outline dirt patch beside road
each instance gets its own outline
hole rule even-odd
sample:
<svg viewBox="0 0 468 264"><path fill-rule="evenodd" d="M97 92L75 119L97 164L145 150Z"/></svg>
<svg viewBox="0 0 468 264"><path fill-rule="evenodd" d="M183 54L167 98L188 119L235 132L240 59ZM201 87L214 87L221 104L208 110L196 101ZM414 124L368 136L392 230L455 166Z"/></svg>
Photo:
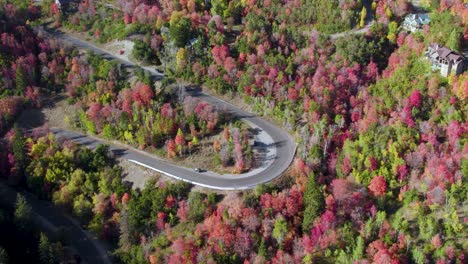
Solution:
<svg viewBox="0 0 468 264"><path fill-rule="evenodd" d="M44 106L40 109L34 108L27 109L23 111L17 121L19 126L27 129L39 127L46 124L50 127L58 127L66 129L73 129L71 125L66 121L69 117L70 119L78 109L76 106L68 104L65 99L67 95L63 94L58 94L43 100L42 105Z"/></svg>
<svg viewBox="0 0 468 264"><path fill-rule="evenodd" d="M129 40L123 40L121 41L115 40L113 41L100 46L104 49L108 51L118 57L122 59L136 63L136 61L131 54L132 54L133 46L134 46L134 42Z"/></svg>
<svg viewBox="0 0 468 264"><path fill-rule="evenodd" d="M123 176L124 174L123 183L128 182L132 184L132 189L138 189L142 190L147 182L151 179L155 179L159 184L163 182L173 181L177 181L166 176L160 174L152 170L148 169L136 164L124 159L119 159L119 164L123 169Z"/></svg>

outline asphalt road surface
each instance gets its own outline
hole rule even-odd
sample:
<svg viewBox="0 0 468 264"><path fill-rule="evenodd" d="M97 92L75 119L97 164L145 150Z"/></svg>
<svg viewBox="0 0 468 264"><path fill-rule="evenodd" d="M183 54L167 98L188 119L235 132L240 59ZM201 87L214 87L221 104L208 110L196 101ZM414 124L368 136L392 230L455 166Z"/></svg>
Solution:
<svg viewBox="0 0 468 264"><path fill-rule="evenodd" d="M111 145L111 150L121 157L135 163L177 179L183 180L198 185L214 189L223 190L240 190L253 188L259 184L269 182L279 176L288 168L292 161L296 150L296 146L292 138L287 132L276 126L253 114L242 110L229 103L210 95L206 94L195 88L183 88L184 96L190 95L214 105L219 109L230 113L257 130L258 134L255 139L256 143L254 147L263 153L261 164L259 167L243 174L230 175L228 174L220 175L213 172L197 172L190 168L179 167L133 149L124 148L116 145ZM121 63L126 67L133 67L138 66L133 63L119 58L109 52L89 43L60 32L49 32L55 36L62 39L82 49L91 50L107 59L115 60ZM58 136L70 139L87 146L94 147L101 143L105 143L104 141L74 132L56 128L52 131ZM144 69L149 71L153 77L160 79L164 77L164 74L150 67L144 67Z"/></svg>

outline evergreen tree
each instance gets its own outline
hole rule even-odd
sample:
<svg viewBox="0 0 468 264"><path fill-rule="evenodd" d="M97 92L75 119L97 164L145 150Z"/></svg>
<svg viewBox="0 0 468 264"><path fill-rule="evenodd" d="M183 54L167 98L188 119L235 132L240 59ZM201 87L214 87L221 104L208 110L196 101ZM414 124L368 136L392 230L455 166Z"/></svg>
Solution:
<svg viewBox="0 0 468 264"><path fill-rule="evenodd" d="M41 232L40 234L40 238L38 247L38 251L41 264L53 264L55 260L53 245L50 242L48 238L45 234Z"/></svg>
<svg viewBox="0 0 468 264"><path fill-rule="evenodd" d="M360 21L359 26L360 28L364 27L366 18L367 16L367 11L366 7L363 7L360 14Z"/></svg>
<svg viewBox="0 0 468 264"><path fill-rule="evenodd" d="M320 189L317 185L315 177L313 173L309 176L306 187L303 200L304 206L304 216L302 226L303 232L309 232L310 229L313 222L320 214L323 208L324 200L323 196Z"/></svg>
<svg viewBox="0 0 468 264"><path fill-rule="evenodd" d="M25 169L27 166L27 157L26 144L26 140L23 133L15 123L14 130L14 135L12 141L12 152L14 156L15 163L16 173L19 178L22 178L24 174Z"/></svg>
<svg viewBox="0 0 468 264"><path fill-rule="evenodd" d="M129 215L125 204L122 209L119 222L120 232L119 243L120 249L121 249L125 252L129 252L132 242L131 244L131 239L129 219Z"/></svg>
<svg viewBox="0 0 468 264"><path fill-rule="evenodd" d="M9 260L8 255L6 251L3 247L0 247L0 264L5 264L9 263Z"/></svg>
<svg viewBox="0 0 468 264"><path fill-rule="evenodd" d="M191 192L189 195L188 200L188 204L190 209L189 214L189 219L196 223L197 223L203 220L206 207L206 205L203 200L204 200L204 196L202 193L198 192Z"/></svg>
<svg viewBox="0 0 468 264"><path fill-rule="evenodd" d="M286 234L288 231L288 226L286 220L282 217L278 217L280 218L277 218L274 224L274 226L272 235L277 241L280 246L280 248L282 247Z"/></svg>
<svg viewBox="0 0 468 264"><path fill-rule="evenodd" d="M263 257L267 258L267 250L264 237L262 237L260 245L258 249L258 255Z"/></svg>
<svg viewBox="0 0 468 264"><path fill-rule="evenodd" d="M176 46L179 47L185 47L190 39L193 37L193 33L192 26L190 19L189 19L185 17L178 17L174 15L171 17L170 24L170 33L171 37L174 41Z"/></svg>
<svg viewBox="0 0 468 264"><path fill-rule="evenodd" d="M362 259L364 254L365 244L363 239L361 236L357 236L359 237L356 240L356 244L354 250L353 248L352 256L354 261L357 261Z"/></svg>
<svg viewBox="0 0 468 264"><path fill-rule="evenodd" d="M215 0L211 1L211 3L212 6L211 11L214 14L216 14L222 17L225 17L226 10L227 10L229 5L229 1L225 0Z"/></svg>
<svg viewBox="0 0 468 264"><path fill-rule="evenodd" d="M450 34L447 42L447 46L451 49L457 51L459 51L461 47L461 32L457 29L453 29Z"/></svg>
<svg viewBox="0 0 468 264"><path fill-rule="evenodd" d="M25 197L18 193L15 206L15 210L14 214L15 222L19 227L23 229L27 229L29 226L31 222L31 212L32 210L30 206L26 200Z"/></svg>
<svg viewBox="0 0 468 264"><path fill-rule="evenodd" d="M26 90L27 85L28 87L28 83L26 73L24 69L21 65L19 63L16 69L16 95L23 95Z"/></svg>

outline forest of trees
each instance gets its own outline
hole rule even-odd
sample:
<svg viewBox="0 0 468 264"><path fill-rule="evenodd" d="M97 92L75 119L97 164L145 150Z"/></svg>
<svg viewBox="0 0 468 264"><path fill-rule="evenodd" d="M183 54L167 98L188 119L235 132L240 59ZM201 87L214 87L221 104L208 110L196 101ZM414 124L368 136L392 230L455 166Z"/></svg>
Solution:
<svg viewBox="0 0 468 264"><path fill-rule="evenodd" d="M9 263L30 263L30 262L43 264L60 263L69 260L73 260L73 257L67 255L68 251L60 241L52 242L48 236L41 232L33 220L31 208L24 196L18 193L14 208L0 206L0 230L2 235L0 238L0 263L4 264Z"/></svg>
<svg viewBox="0 0 468 264"><path fill-rule="evenodd" d="M0 69L3 73L0 84L0 131L6 135L0 153L0 175L74 215L89 229L115 246L115 262L128 263L466 263L466 251L468 152L468 73L446 78L432 71L430 63L422 58L428 43L437 42L460 52L467 40L468 11L461 0L421 1L432 22L414 34L398 29L406 14L415 9L407 0L355 1L305 1L165 0L158 1L126 0L110 1L116 9L112 9L91 0L86 0L60 11L51 1L40 7L1 2L0 19L6 26L0 29ZM217 136L213 149L220 164L233 167L239 172L249 168L251 152L245 131L227 123L222 113L207 103L188 97L181 101L169 93L160 92L141 70L133 81L117 62L106 61L94 54L84 54L40 32L36 34L30 25L48 19L56 26L86 33L100 43L137 34L145 36L136 44L135 57L148 63L160 63L170 77L182 83L190 82L227 96L241 98L259 114L275 120L295 137L298 151L289 171L278 181L257 186L254 190L218 194L208 191L195 191L187 183L150 181L143 190L133 190L122 183L122 169L104 145L92 150L59 140L47 133L28 135L12 125L23 108L41 107L41 98L53 92L66 92L68 101L81 109L71 121L76 127L104 138L119 140L143 149L160 148L170 159L192 154L192 148L204 137ZM329 34L362 27L362 11L374 21L368 32L332 39ZM9 254L0 245L0 260Z"/></svg>

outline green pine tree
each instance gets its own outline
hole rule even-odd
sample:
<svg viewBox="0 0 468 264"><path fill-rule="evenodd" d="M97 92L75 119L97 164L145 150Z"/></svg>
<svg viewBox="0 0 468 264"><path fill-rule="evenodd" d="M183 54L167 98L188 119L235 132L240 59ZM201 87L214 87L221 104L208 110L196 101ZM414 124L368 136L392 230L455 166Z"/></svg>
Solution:
<svg viewBox="0 0 468 264"><path fill-rule="evenodd" d="M450 34L447 42L447 46L451 49L457 51L459 51L461 47L461 32L456 28L457 29L453 29Z"/></svg>
<svg viewBox="0 0 468 264"><path fill-rule="evenodd" d="M283 217L281 217L275 220L272 236L273 236L277 241L280 246L280 249L283 245L283 244L286 234L288 231L288 227L287 223Z"/></svg>
<svg viewBox="0 0 468 264"><path fill-rule="evenodd" d="M15 165L16 171L17 176L20 178L24 175L24 172L27 165L27 158L26 143L26 139L22 131L18 126L19 125L15 124L14 129L14 135L12 141L12 152L14 156Z"/></svg>
<svg viewBox="0 0 468 264"><path fill-rule="evenodd" d="M303 232L309 232L312 224L315 219L319 216L323 208L324 203L324 199L322 193L320 189L317 185L315 177L313 173L309 176L306 187L303 200L304 202L304 216L302 226Z"/></svg>
<svg viewBox="0 0 468 264"><path fill-rule="evenodd" d="M15 222L20 228L25 229L26 229L30 226L31 222L31 214L32 210L25 197L18 193L16 201L15 208L14 216Z"/></svg>
<svg viewBox="0 0 468 264"><path fill-rule="evenodd" d="M262 237L259 248L258 249L258 255L263 257L266 258L267 258L267 249L265 243L265 239Z"/></svg>
<svg viewBox="0 0 468 264"><path fill-rule="evenodd" d="M18 95L23 95L26 90L26 86L27 88L28 84L26 73L24 69L21 65L19 63L16 69L16 89L15 94Z"/></svg>
<svg viewBox="0 0 468 264"><path fill-rule="evenodd" d="M45 234L41 232L40 234L40 238L38 248L39 257L40 261L41 264L53 264L55 261L55 259L53 247L48 238Z"/></svg>
<svg viewBox="0 0 468 264"><path fill-rule="evenodd" d="M0 247L0 264L5 264L9 263L9 260L8 255L6 251L3 247Z"/></svg>
<svg viewBox="0 0 468 264"><path fill-rule="evenodd" d="M170 26L170 35L171 37L174 41L176 46L179 47L185 47L190 39L193 37L193 33L191 21L188 18L184 17L177 17L176 15L174 19L173 17L175 16L171 17Z"/></svg>

